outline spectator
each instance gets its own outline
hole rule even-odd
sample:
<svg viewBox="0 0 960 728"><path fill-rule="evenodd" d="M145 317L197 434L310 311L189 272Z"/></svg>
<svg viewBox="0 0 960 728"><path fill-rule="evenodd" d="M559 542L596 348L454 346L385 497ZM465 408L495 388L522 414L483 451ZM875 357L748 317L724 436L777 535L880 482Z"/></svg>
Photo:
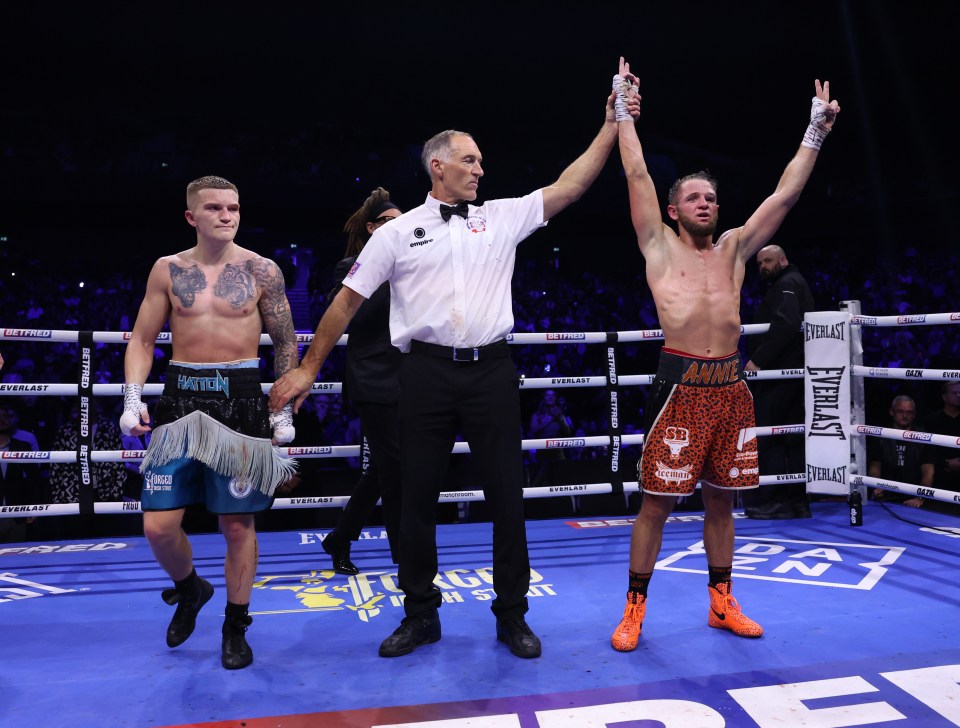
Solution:
<svg viewBox="0 0 960 728"><path fill-rule="evenodd" d="M872 477L916 485L931 486L934 466L923 463L925 446L914 441L875 437L869 437L867 443L868 476ZM914 399L907 395L898 395L893 400L889 411L891 428L912 432L916 423L917 409ZM925 499L915 496L909 498L901 494L878 488L871 490L870 496L873 500L900 503L917 508L922 507Z"/></svg>

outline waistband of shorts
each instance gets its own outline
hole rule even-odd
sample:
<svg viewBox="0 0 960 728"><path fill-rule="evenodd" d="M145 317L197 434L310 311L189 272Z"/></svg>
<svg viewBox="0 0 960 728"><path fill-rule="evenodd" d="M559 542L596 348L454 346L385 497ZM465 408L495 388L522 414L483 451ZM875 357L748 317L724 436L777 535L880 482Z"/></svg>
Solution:
<svg viewBox="0 0 960 728"><path fill-rule="evenodd" d="M234 362L222 364L191 364L186 366L171 362L167 369L163 395L170 397L193 397L202 398L233 399L259 397L263 395L258 366L251 366L243 362L241 366L234 366Z"/></svg>
<svg viewBox="0 0 960 728"><path fill-rule="evenodd" d="M497 358L503 358L509 356L509 346L505 338L491 343L477 347L460 348L450 347L414 340L410 341L410 352L447 359L456 362L472 362Z"/></svg>
<svg viewBox="0 0 960 728"><path fill-rule="evenodd" d="M724 387L744 380L741 358L738 351L724 357L712 358L697 357L681 352L664 348L661 352L657 374L657 378L668 382L697 387Z"/></svg>

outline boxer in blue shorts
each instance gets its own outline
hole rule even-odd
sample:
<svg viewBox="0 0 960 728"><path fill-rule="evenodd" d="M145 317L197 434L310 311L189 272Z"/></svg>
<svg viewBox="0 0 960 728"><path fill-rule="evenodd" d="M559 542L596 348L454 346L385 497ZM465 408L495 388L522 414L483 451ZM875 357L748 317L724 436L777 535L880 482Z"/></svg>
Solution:
<svg viewBox="0 0 960 728"><path fill-rule="evenodd" d="M269 415L260 385L258 359L220 364L191 364L171 362L162 396L157 405L152 439L141 469L144 479L141 501L143 511L178 509L196 503L205 503L209 511L218 514L259 512L271 508L273 490L291 476L290 460L278 459L272 445ZM242 452L244 456L231 463L230 453Z"/></svg>
<svg viewBox="0 0 960 728"><path fill-rule="evenodd" d="M124 434L141 435L155 428L141 469L145 477L141 496L145 536L157 560L174 584L161 595L176 610L166 632L167 646L177 647L193 633L199 611L213 596L214 587L194 570L191 544L181 525L187 504L202 503L216 515L226 542L225 573L226 599L221 664L229 670L251 665L254 656L244 634L252 621L248 613L258 554L253 514L271 507L274 490L293 475L295 463L280 456L273 446L293 440L292 408L269 415L259 380L259 341L264 329L274 343L273 369L278 375L298 365L298 351L283 275L275 263L237 245L234 240L239 223L239 196L236 186L220 177L204 177L188 184L186 221L197 230L195 247L157 260L148 276L146 291L125 355L124 411L119 421ZM152 418L141 399L142 387L152 370L156 340L166 323L171 333L172 355L163 392Z"/></svg>

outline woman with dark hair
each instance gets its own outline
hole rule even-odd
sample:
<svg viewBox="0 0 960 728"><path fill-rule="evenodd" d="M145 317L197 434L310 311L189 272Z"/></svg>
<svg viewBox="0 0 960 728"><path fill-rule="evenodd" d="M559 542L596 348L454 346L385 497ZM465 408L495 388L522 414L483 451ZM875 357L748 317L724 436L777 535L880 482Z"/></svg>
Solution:
<svg viewBox="0 0 960 728"><path fill-rule="evenodd" d="M397 405L399 385L398 371L401 353L391 342L389 326L390 294L389 283L384 283L359 309L349 326L343 392L358 412L362 431L362 473L336 527L322 542L323 549L332 557L335 572L353 576L360 572L350 559L351 541L357 541L379 498L393 561L397 562L397 548L400 517L400 474ZM399 216L402 212L390 199L389 191L378 186L346 222L344 230L348 238L344 259L337 264L335 271L336 284L327 299L336 295L344 278L354 264L358 255L377 229Z"/></svg>

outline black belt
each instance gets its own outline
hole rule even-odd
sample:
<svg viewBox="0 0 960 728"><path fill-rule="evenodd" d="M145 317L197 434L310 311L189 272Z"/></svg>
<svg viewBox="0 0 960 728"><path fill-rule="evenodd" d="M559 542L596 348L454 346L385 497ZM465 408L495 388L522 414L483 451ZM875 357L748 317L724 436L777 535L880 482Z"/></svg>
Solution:
<svg viewBox="0 0 960 728"><path fill-rule="evenodd" d="M458 348L445 346L413 340L411 341L410 348L411 353L416 353L443 358L456 362L473 362L495 358L503 358L509 356L509 346L504 338L492 343L478 347L464 348Z"/></svg>

